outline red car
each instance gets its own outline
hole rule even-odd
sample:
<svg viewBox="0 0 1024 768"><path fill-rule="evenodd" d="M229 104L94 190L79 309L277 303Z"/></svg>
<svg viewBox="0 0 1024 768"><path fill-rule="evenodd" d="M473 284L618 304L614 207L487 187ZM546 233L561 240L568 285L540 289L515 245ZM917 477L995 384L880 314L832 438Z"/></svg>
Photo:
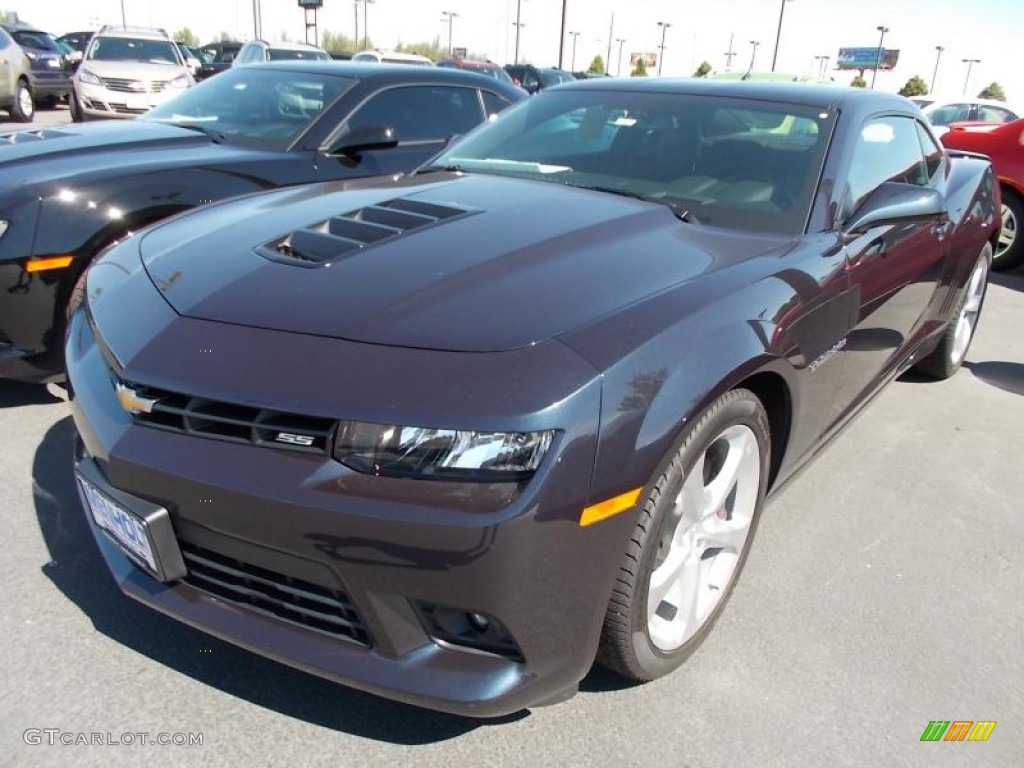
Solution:
<svg viewBox="0 0 1024 768"><path fill-rule="evenodd" d="M993 270L1009 270L1024 263L1024 238L1019 231L1024 219L1024 118L1012 122L999 124L953 124L950 131L941 136L941 140L947 147L982 153L989 156L1000 183L1002 200L1002 228L992 266Z"/></svg>

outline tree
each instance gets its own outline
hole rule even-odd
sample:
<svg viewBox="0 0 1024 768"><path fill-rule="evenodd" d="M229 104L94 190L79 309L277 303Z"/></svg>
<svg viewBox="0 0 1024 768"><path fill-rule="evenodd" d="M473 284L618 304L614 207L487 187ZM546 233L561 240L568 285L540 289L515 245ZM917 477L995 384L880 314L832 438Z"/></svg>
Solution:
<svg viewBox="0 0 1024 768"><path fill-rule="evenodd" d="M706 61L702 61L699 66L693 74L694 77L706 77L711 74L711 63Z"/></svg>
<svg viewBox="0 0 1024 768"><path fill-rule="evenodd" d="M641 55L641 56L637 58L636 63L631 73L630 77L645 77L648 75L647 70L647 65L645 57Z"/></svg>
<svg viewBox="0 0 1024 768"><path fill-rule="evenodd" d="M979 93L979 98L992 99L1002 101L1006 101L1005 93L1002 87L996 82L993 82Z"/></svg>
<svg viewBox="0 0 1024 768"><path fill-rule="evenodd" d="M433 61L437 61L447 59L449 51L446 45L442 46L439 35L435 37L432 41L425 41L409 43L405 43L399 42L395 50L399 52L414 54L425 56Z"/></svg>
<svg viewBox="0 0 1024 768"><path fill-rule="evenodd" d="M235 36L230 33L226 31L222 31L217 39L222 42L225 41L235 41Z"/></svg>
<svg viewBox="0 0 1024 768"><path fill-rule="evenodd" d="M190 27L185 26L178 30L174 34L174 39L183 43L189 46L198 47L200 44L199 39L195 33L191 31Z"/></svg>
<svg viewBox="0 0 1024 768"><path fill-rule="evenodd" d="M348 52L355 52L361 50L362 46L351 38L342 33L336 33L329 31L324 31L320 38L320 47L329 52L335 53Z"/></svg>
<svg viewBox="0 0 1024 768"><path fill-rule="evenodd" d="M867 83L865 79L862 74L858 74L852 79L850 86L856 88L867 88Z"/></svg>
<svg viewBox="0 0 1024 768"><path fill-rule="evenodd" d="M926 82L920 76L916 75L908 79L908 80L898 94L906 97L910 97L929 94L928 87Z"/></svg>
<svg viewBox="0 0 1024 768"><path fill-rule="evenodd" d="M596 55L592 61L587 71L593 74L601 74L605 73L605 66L603 58L599 55Z"/></svg>

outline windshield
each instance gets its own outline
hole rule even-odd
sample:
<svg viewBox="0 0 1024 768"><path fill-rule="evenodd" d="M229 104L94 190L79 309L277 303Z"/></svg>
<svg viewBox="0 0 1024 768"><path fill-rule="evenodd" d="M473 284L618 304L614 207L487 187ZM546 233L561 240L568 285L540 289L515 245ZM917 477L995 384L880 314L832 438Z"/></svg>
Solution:
<svg viewBox="0 0 1024 768"><path fill-rule="evenodd" d="M698 95L591 90L544 92L513 107L439 156L431 165L597 189L668 204L697 221L754 230L793 233L804 231L836 113L802 106Z"/></svg>
<svg viewBox="0 0 1024 768"><path fill-rule="evenodd" d="M164 104L153 109L137 119L193 126L206 130L226 142L267 149L285 150L355 81L349 78L292 71L282 71L266 67L246 67L230 69L187 90Z"/></svg>
<svg viewBox="0 0 1024 768"><path fill-rule="evenodd" d="M16 31L11 34L19 45L30 48L49 51L61 54L61 50L54 38L46 33L37 31Z"/></svg>
<svg viewBox="0 0 1024 768"><path fill-rule="evenodd" d="M173 42L165 40L140 39L121 37L96 37L93 41L86 58L97 61L127 61L162 64L181 64L180 54Z"/></svg>
<svg viewBox="0 0 1024 768"><path fill-rule="evenodd" d="M330 60L330 56L326 52L315 49L281 49L269 48L268 53L270 61L293 60Z"/></svg>

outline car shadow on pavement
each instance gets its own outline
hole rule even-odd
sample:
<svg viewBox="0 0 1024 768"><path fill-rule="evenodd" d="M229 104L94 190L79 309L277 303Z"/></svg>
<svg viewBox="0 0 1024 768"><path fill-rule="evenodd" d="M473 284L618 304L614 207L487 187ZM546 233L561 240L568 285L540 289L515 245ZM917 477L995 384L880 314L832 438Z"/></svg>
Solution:
<svg viewBox="0 0 1024 768"><path fill-rule="evenodd" d="M989 282L1004 287L1017 291L1024 292L1024 268L1019 268L1010 272L991 272L989 276Z"/></svg>
<svg viewBox="0 0 1024 768"><path fill-rule="evenodd" d="M0 380L0 408L6 408L40 404L59 403L61 399L51 394L43 384L34 384L8 380Z"/></svg>
<svg viewBox="0 0 1024 768"><path fill-rule="evenodd" d="M1024 364L1001 361L987 361L975 363L969 361L964 363L964 368L968 369L973 375L990 385L1018 395L1024 395Z"/></svg>
<svg viewBox="0 0 1024 768"><path fill-rule="evenodd" d="M502 724L526 717L526 713L490 720L477 720L431 711L383 699L308 675L238 648L164 616L123 596L111 579L85 519L74 485L71 459L75 433L70 415L49 428L37 450L33 461L34 498L39 525L51 559L42 569L53 584L88 616L97 630L128 648L193 679L264 708L320 726L366 738L403 745L416 745L449 740L481 726Z"/></svg>

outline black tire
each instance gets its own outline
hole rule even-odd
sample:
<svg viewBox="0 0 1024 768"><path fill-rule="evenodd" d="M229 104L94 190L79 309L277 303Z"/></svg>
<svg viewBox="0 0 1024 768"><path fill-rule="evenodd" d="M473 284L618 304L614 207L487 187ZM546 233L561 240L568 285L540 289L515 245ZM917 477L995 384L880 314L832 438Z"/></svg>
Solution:
<svg viewBox="0 0 1024 768"><path fill-rule="evenodd" d="M764 501L770 454L770 430L766 413L759 399L747 389L736 389L720 397L696 419L666 461L649 494L619 569L618 579L607 609L597 659L601 665L624 677L641 682L655 679L671 672L696 650L707 636L724 608L741 573L752 543ZM676 649L667 651L657 647L650 634L647 604L651 578L666 540L676 529L675 502L697 460L706 455L724 432L735 426L747 426L755 437L759 453L759 473L756 483L756 496L746 538L739 552L728 583L722 590L717 603L701 621L698 629Z"/></svg>
<svg viewBox="0 0 1024 768"><path fill-rule="evenodd" d="M20 79L17 84L13 103L10 108L10 113L12 120L16 122L27 123L32 122L35 113L34 102L29 85L24 79Z"/></svg>
<svg viewBox="0 0 1024 768"><path fill-rule="evenodd" d="M938 344L932 352L915 365L916 370L934 379L943 380L951 377L961 368L974 337L987 291L987 276L989 268L994 268L991 244L986 243L972 267L963 290L963 295L957 303L956 308ZM984 274L980 288L981 293L971 321L970 332L965 348L957 348L957 330L961 317L971 297L972 278L983 263Z"/></svg>
<svg viewBox="0 0 1024 768"><path fill-rule="evenodd" d="M77 96L75 92L71 92L69 95L69 109L71 118L73 122L78 123L84 122L84 114Z"/></svg>
<svg viewBox="0 0 1024 768"><path fill-rule="evenodd" d="M88 270L87 267L77 279L72 289L65 307L65 327L67 327L68 322L74 312L84 301L86 289L86 277Z"/></svg>
<svg viewBox="0 0 1024 768"><path fill-rule="evenodd" d="M992 262L992 269L996 271L1005 271L1013 269L1024 263L1024 233L1020 232L1024 224L1024 201L1014 190L1002 184L1001 189L1002 204L1004 209L1001 213L1003 223L997 247Z"/></svg>
<svg viewBox="0 0 1024 768"><path fill-rule="evenodd" d="M46 109L55 109L60 100L58 96L52 95L38 97L36 104L37 108Z"/></svg>

